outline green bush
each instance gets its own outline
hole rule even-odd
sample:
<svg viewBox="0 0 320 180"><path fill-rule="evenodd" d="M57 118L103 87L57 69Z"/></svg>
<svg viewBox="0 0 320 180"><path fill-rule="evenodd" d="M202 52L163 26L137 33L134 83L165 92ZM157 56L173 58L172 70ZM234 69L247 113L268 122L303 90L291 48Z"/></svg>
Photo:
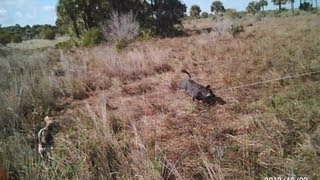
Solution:
<svg viewBox="0 0 320 180"><path fill-rule="evenodd" d="M202 18L208 18L209 16L210 15L206 12L202 12L201 17Z"/></svg>
<svg viewBox="0 0 320 180"><path fill-rule="evenodd" d="M128 41L125 39L121 39L117 41L116 42L115 46L116 44L116 48L118 51L123 49L128 45Z"/></svg>
<svg viewBox="0 0 320 180"><path fill-rule="evenodd" d="M42 28L42 29L40 33L40 38L44 39L48 39L51 40L55 39L56 33L55 35L55 31L51 28L49 27L46 27Z"/></svg>
<svg viewBox="0 0 320 180"><path fill-rule="evenodd" d="M0 44L6 45L7 44L11 42L11 37L10 33L9 33L5 31L0 31Z"/></svg>
<svg viewBox="0 0 320 180"><path fill-rule="evenodd" d="M256 19L256 20L261 21L263 17L264 19L266 17L266 13L264 12L260 12L255 15Z"/></svg>
<svg viewBox="0 0 320 180"><path fill-rule="evenodd" d="M231 25L230 29L230 33L231 33L233 37L235 37L241 33L242 32L244 32L244 27L242 25L236 24L232 24L234 25Z"/></svg>
<svg viewBox="0 0 320 180"><path fill-rule="evenodd" d="M313 9L312 4L308 2L302 2L304 3L300 4L299 9L301 10L308 11L312 11Z"/></svg>
<svg viewBox="0 0 320 180"><path fill-rule="evenodd" d="M78 47L79 45L77 41L73 39L69 39L69 40L62 42L59 43L55 45L56 48L63 49L67 49L71 48L75 46Z"/></svg>
<svg viewBox="0 0 320 180"><path fill-rule="evenodd" d="M91 47L100 43L103 39L103 34L101 30L102 29L97 28L93 28L88 31L87 31L82 35L81 40L81 45L85 46L86 47Z"/></svg>
<svg viewBox="0 0 320 180"><path fill-rule="evenodd" d="M241 18L240 14L234 9L227 9L225 13L226 16L233 19L240 18Z"/></svg>
<svg viewBox="0 0 320 180"><path fill-rule="evenodd" d="M11 41L14 43L18 43L22 42L22 37L19 35L15 34L14 36L13 34Z"/></svg>
<svg viewBox="0 0 320 180"><path fill-rule="evenodd" d="M139 40L146 40L150 39L155 36L155 30L150 28L151 29L147 29L141 30L139 37Z"/></svg>

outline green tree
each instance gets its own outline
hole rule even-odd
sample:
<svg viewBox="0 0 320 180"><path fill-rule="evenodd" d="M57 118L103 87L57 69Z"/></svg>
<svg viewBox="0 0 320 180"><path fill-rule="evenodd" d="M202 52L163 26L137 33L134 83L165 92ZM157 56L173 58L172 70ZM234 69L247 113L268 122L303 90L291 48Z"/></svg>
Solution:
<svg viewBox="0 0 320 180"><path fill-rule="evenodd" d="M204 18L208 18L209 16L210 15L206 12L202 12L201 17Z"/></svg>
<svg viewBox="0 0 320 180"><path fill-rule="evenodd" d="M239 13L234 9L226 9L225 14L226 16L232 18L232 19L239 18L241 17Z"/></svg>
<svg viewBox="0 0 320 180"><path fill-rule="evenodd" d="M181 18L183 18L186 11L186 5L184 4L179 0L151 0L150 3L152 20L151 21L151 27L153 21L156 29L156 34L158 34L164 36L173 35L176 31L174 25L179 24L181 24Z"/></svg>
<svg viewBox="0 0 320 180"><path fill-rule="evenodd" d="M55 32L51 26L44 26L41 31L40 34L39 34L42 39L46 39L53 40L55 37Z"/></svg>
<svg viewBox="0 0 320 180"><path fill-rule="evenodd" d="M268 1L266 0L260 0L259 3L263 11L264 11L264 7L267 6L268 6Z"/></svg>
<svg viewBox="0 0 320 180"><path fill-rule="evenodd" d="M214 1L211 6L211 12L217 13L221 13L225 12L225 9L222 3L223 2L218 1Z"/></svg>
<svg viewBox="0 0 320 180"><path fill-rule="evenodd" d="M197 5L192 5L190 11L190 16L194 18L195 19L197 19L200 15L201 10L199 6Z"/></svg>
<svg viewBox="0 0 320 180"><path fill-rule="evenodd" d="M76 1L63 0L59 0L57 7L57 16L56 25L60 27L62 29L66 31L67 30L69 26L71 26L74 33L75 33L76 37L80 38L80 32L78 23L78 19L80 15L80 10L79 6L76 2Z"/></svg>
<svg viewBox="0 0 320 180"><path fill-rule="evenodd" d="M254 15L258 12L259 12L261 8L260 3L252 1L250 2L249 3L246 9L247 11L248 12L253 14Z"/></svg>
<svg viewBox="0 0 320 180"><path fill-rule="evenodd" d="M110 13L110 8L108 0L59 0L57 7L57 13L58 19L57 17L56 25L65 30L71 27L76 36L79 38L81 33L81 28L88 30L94 27L98 27L101 23L101 22L106 21Z"/></svg>
<svg viewBox="0 0 320 180"><path fill-rule="evenodd" d="M302 3L301 1L300 4L299 9L302 10L307 11L311 11L313 9L312 4L312 3L306 1Z"/></svg>
<svg viewBox="0 0 320 180"><path fill-rule="evenodd" d="M116 0L109 0L109 3L112 10L117 12L119 14L125 13L129 13L131 11L135 13L138 17L146 13L148 8L147 5L148 5L147 1L135 0L120 0L122 1Z"/></svg>
<svg viewBox="0 0 320 180"><path fill-rule="evenodd" d="M272 0L272 1L274 4L275 5L279 6L279 11L281 11L281 5L282 5L286 4L288 0Z"/></svg>
<svg viewBox="0 0 320 180"><path fill-rule="evenodd" d="M103 35L101 30L100 29L95 27L95 28L90 29L90 30L85 32L82 37L81 40L82 45L86 46L87 47L91 47L95 45L100 43L103 39Z"/></svg>
<svg viewBox="0 0 320 180"><path fill-rule="evenodd" d="M88 31L94 27L99 27L103 24L108 23L112 11L116 11L120 15L127 13L131 11L135 16L139 23L141 28L145 30L152 30L155 34L164 35L172 34L172 32L176 32L175 25L181 23L181 19L186 11L186 6L179 0L104 0L59 0L57 8L57 19L56 24L61 31L68 31L79 37L86 31Z"/></svg>
<svg viewBox="0 0 320 180"><path fill-rule="evenodd" d="M11 40L13 43L18 43L22 42L22 38L21 35L17 34L13 34L15 35L12 35Z"/></svg>
<svg viewBox="0 0 320 180"><path fill-rule="evenodd" d="M0 33L0 44L6 45L7 44L11 42L11 37L10 33L6 32L8 31L1 30Z"/></svg>

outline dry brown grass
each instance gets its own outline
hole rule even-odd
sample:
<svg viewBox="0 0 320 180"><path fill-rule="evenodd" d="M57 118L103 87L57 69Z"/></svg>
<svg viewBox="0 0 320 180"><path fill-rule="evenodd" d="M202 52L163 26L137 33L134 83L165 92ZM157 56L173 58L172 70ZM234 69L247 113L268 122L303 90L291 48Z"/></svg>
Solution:
<svg viewBox="0 0 320 180"><path fill-rule="evenodd" d="M317 165L319 128L316 120L319 115L319 76L272 83L228 91L221 91L225 88L319 69L319 33L319 17L314 15L279 18L266 18L261 21L246 19L237 23L245 24L245 31L235 38L225 31L225 21L216 31L184 37L157 39L134 43L120 52L109 46L102 45L91 49L76 49L61 53L62 58L55 66L65 73L60 79L69 79L64 86L72 98L70 108L56 113L63 119L65 127L58 137L56 149L54 153L55 160L52 166L57 171L43 170L50 177L73 178L88 179L92 178L131 179L252 179L270 176L307 176L311 178L319 177ZM226 105L209 107L201 103L195 102L184 92L178 89L179 83L186 76L180 73L181 69L187 69L195 80L203 84L209 84L217 90L216 94L227 101ZM212 22L202 22L201 27L212 26ZM246 26L247 21L253 22L252 26Z"/></svg>

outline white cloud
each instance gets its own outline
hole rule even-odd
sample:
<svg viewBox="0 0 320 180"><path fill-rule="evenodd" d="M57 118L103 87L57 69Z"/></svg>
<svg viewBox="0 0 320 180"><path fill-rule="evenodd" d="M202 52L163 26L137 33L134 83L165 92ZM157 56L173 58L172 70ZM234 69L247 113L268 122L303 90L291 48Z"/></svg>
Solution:
<svg viewBox="0 0 320 180"><path fill-rule="evenodd" d="M0 11L0 19L5 18L7 18L8 14L6 13L9 12L5 9L1 8Z"/></svg>
<svg viewBox="0 0 320 180"><path fill-rule="evenodd" d="M33 8L29 10L26 14L26 18L29 19L33 19L37 17L37 9L35 8Z"/></svg>
<svg viewBox="0 0 320 180"><path fill-rule="evenodd" d="M28 19L32 19L35 18L35 15L31 13L27 13L26 16Z"/></svg>
<svg viewBox="0 0 320 180"><path fill-rule="evenodd" d="M0 6L4 7L15 8L24 8L29 6L33 6L31 5L35 4L36 0L1 0L0 5Z"/></svg>
<svg viewBox="0 0 320 180"><path fill-rule="evenodd" d="M8 26L18 24L22 25L47 24L54 24L56 19L56 14L55 10L56 2L59 0L0 0L0 24L3 26Z"/></svg>
<svg viewBox="0 0 320 180"><path fill-rule="evenodd" d="M21 18L23 17L23 14L19 11L18 10L15 14L16 17Z"/></svg>
<svg viewBox="0 0 320 180"><path fill-rule="evenodd" d="M55 7L54 9L54 6L46 5L47 6L43 6L43 10L46 11L54 11Z"/></svg>

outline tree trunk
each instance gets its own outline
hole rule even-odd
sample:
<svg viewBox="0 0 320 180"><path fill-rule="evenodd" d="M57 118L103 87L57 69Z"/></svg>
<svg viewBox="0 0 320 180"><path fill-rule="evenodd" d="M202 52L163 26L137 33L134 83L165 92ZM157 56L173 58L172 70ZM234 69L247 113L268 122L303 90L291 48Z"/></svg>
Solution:
<svg viewBox="0 0 320 180"><path fill-rule="evenodd" d="M80 33L77 25L76 18L72 17L71 18L72 22L74 31L76 35L77 38L80 38Z"/></svg>
<svg viewBox="0 0 320 180"><path fill-rule="evenodd" d="M279 2L279 11L281 11L281 2Z"/></svg>
<svg viewBox="0 0 320 180"><path fill-rule="evenodd" d="M315 8L318 9L318 2L317 1L319 0L315 0Z"/></svg>
<svg viewBox="0 0 320 180"><path fill-rule="evenodd" d="M291 0L291 8L293 14L294 12L294 0Z"/></svg>
<svg viewBox="0 0 320 180"><path fill-rule="evenodd" d="M86 29L88 30L94 27L93 19L91 15L91 12L90 5L87 5L85 1L83 0L84 10L83 20L85 23Z"/></svg>
<svg viewBox="0 0 320 180"><path fill-rule="evenodd" d="M82 21L83 19L84 25L86 30L89 30L89 26L86 19L86 17L83 13L82 17Z"/></svg>

